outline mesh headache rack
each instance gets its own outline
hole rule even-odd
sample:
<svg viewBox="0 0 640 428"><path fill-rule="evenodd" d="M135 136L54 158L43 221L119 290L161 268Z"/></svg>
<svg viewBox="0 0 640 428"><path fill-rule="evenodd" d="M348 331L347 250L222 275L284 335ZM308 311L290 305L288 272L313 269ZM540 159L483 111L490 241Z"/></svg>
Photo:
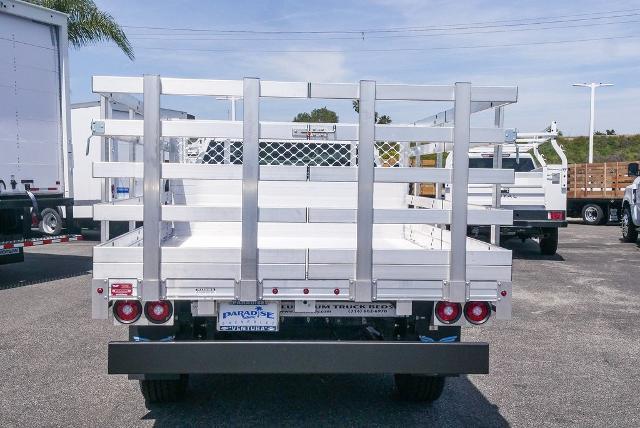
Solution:
<svg viewBox="0 0 640 428"><path fill-rule="evenodd" d="M510 316L511 251L466 237L468 224L512 225L512 211L467 205L467 184L506 184L514 182L513 170L468 168L468 153L471 145L513 144L516 132L500 127L470 128L470 115L481 104L505 105L517 101L517 87L478 87L466 82L448 86L380 84L373 81L345 84L263 81L254 77L235 81L166 78L153 75L141 77L93 77L93 91L102 94L143 94L144 120L101 119L91 127L107 146L111 138L143 137L144 162L96 162L93 168L93 176L109 181L118 178L141 178L144 183L144 196L103 202L93 207L96 221L144 221L142 227L97 246L94 251L94 289L129 279L135 284L130 295L93 296L93 317L107 318L105 300L136 297L146 301L162 299L240 301L273 300L396 301L400 314L402 302L446 300L461 302L475 300L496 302L497 318ZM358 123L314 124L260 121L260 98L304 98L360 100ZM160 95L186 95L243 97L244 103L243 121L160 119ZM377 100L454 102L455 125L434 127L420 124L375 124L375 109ZM433 143L453 143L454 168L424 168L410 158L419 145ZM409 194L409 183L450 183L454 189L451 202Z"/></svg>

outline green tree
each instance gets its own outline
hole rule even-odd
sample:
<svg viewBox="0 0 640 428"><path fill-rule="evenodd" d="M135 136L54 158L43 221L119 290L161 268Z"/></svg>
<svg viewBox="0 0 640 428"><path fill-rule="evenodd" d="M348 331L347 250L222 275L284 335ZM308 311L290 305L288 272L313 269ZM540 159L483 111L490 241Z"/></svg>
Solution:
<svg viewBox="0 0 640 428"><path fill-rule="evenodd" d="M309 113L305 112L299 113L294 117L293 122L302 122L325 123L338 123L339 119L338 115L334 111L330 110L325 106L325 107L314 109Z"/></svg>
<svg viewBox="0 0 640 428"><path fill-rule="evenodd" d="M375 123L378 124L388 124L392 122L392 120L389 115L385 115L379 116L379 114L376 110L374 117L375 117ZM352 105L355 111L359 113L359 100L352 100Z"/></svg>
<svg viewBox="0 0 640 428"><path fill-rule="evenodd" d="M27 0L34 4L65 13L69 15L68 28L68 33L69 41L74 47L78 48L86 45L103 41L113 41L132 61L134 58L134 54L132 46L126 35L122 29L115 21L111 15L98 9L98 8L93 0Z"/></svg>

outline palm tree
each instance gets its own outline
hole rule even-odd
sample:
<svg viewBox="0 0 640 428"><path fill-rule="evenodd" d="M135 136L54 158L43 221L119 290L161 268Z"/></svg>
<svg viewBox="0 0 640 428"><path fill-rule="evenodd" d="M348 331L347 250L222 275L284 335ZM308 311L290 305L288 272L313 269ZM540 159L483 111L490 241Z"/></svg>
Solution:
<svg viewBox="0 0 640 428"><path fill-rule="evenodd" d="M27 0L34 4L59 11L69 15L68 32L69 41L75 47L81 47L88 44L103 41L113 41L132 61L134 58L134 54L132 46L124 32L111 15L98 9L93 0Z"/></svg>

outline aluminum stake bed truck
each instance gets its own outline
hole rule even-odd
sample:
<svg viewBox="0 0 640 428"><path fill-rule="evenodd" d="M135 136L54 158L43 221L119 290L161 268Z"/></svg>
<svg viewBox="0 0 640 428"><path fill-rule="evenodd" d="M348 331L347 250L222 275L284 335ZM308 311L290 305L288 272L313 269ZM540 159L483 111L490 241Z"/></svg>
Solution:
<svg viewBox="0 0 640 428"><path fill-rule="evenodd" d="M518 88L472 86L468 82L447 86L380 84L370 80L344 84L265 81L255 78L233 81L144 77L93 77L94 93L143 93L144 120L107 119L93 124L94 134L105 138L142 137L144 153L143 162L96 162L93 167L94 178L134 177L144 179L144 196L94 205L96 221L142 220L144 226L95 247L91 288L92 316L129 328L129 340L108 343L108 372L139 380L144 397L148 402L175 400L184 392L189 374L210 373L393 373L400 397L431 402L441 395L446 377L464 373L488 373L488 343L461 342L461 328L511 317L511 251L466 237L467 223L512 225L511 210L467 206L467 183L505 184L514 182L514 170L467 168L470 144L512 144L514 132L497 127L470 128L470 109L478 102L514 103ZM315 124L260 121L260 101L269 98L360 100L359 123ZM450 101L456 106L456 126L435 128L400 124L374 125L377 100ZM160 95L242 97L244 105L242 121L160 119ZM410 168L409 147L432 141L452 142L456 160L452 168ZM408 183L454 182L453 199L444 206L433 206L433 200L408 195ZM185 141L200 138L223 142L207 145L220 156L186 154ZM398 158L395 167L385 167L375 159ZM433 225L452 225L449 231Z"/></svg>
<svg viewBox="0 0 640 428"><path fill-rule="evenodd" d="M72 147L69 141L69 118L67 35L67 15L20 1L0 0L0 265L24 261L23 247L77 239L73 236L59 236L63 228L63 213L69 223L72 219ZM31 227L38 227L47 237L31 239Z"/></svg>

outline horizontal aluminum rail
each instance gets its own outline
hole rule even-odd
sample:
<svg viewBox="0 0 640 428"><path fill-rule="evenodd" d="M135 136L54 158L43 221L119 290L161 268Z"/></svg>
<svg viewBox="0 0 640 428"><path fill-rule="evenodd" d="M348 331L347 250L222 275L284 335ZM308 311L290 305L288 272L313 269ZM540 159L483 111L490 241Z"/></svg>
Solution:
<svg viewBox="0 0 640 428"><path fill-rule="evenodd" d="M260 81L260 97L289 98L357 99L360 97L359 85L354 83L325 83ZM187 79L160 77L162 95L217 96L228 96L243 97L243 80L235 80ZM392 84L376 84L375 100L439 101L455 101L454 85L414 85ZM143 77L94 76L92 83L94 93L121 93L138 94L143 93ZM474 86L471 91L471 102L513 103L517 101L517 87L485 86Z"/></svg>
<svg viewBox="0 0 640 428"><path fill-rule="evenodd" d="M308 181L331 182L357 182L357 167L333 167L281 166L265 165L260 167L260 181ZM242 165L180 164L164 163L162 167L162 179L227 180L242 180ZM452 168L418 168L398 167L396 168L374 168L374 181L378 183L416 183L427 182L452 183ZM94 162L93 167L93 178L126 178L130 177L143 178L143 163L131 162ZM469 171L469 184L503 184L514 183L514 171L509 169L475 168Z"/></svg>
<svg viewBox="0 0 640 428"><path fill-rule="evenodd" d="M161 133L163 137L203 137L237 139L242 139L243 133L243 122L233 121L207 120L161 120ZM453 142L453 127L444 127L434 128L423 126L400 124L391 125L375 125L374 141L399 141L403 142L426 141ZM94 136L127 137L143 137L143 120L123 120L111 119L102 121L99 126L94 126L100 130L94 132ZM294 136L295 131L306 130L306 125L286 122L260 122L260 140L279 140L304 141ZM470 142L476 144L501 144L514 142L515 131L510 129L492 128L472 128ZM335 139L342 141L358 141L358 124L317 124L335 127Z"/></svg>
<svg viewBox="0 0 640 428"><path fill-rule="evenodd" d="M258 221L268 223L357 223L357 209L335 208L282 208L258 207ZM161 220L179 222L242 222L242 207L216 206L165 205L161 208ZM451 209L373 209L373 216L374 223L379 224L451 224ZM143 205L128 205L121 203L94 204L94 219L102 221L143 221ZM477 225L511 225L513 220L512 211L486 208L468 211L467 223Z"/></svg>

